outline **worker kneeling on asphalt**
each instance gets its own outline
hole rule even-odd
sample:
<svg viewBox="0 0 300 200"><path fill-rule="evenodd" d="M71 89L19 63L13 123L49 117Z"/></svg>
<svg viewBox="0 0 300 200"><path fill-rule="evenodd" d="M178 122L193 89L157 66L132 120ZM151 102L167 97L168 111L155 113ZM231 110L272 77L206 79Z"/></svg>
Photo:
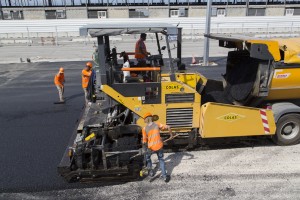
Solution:
<svg viewBox="0 0 300 200"><path fill-rule="evenodd" d="M149 176L153 177L154 176L154 172L152 168L151 154L156 153L160 164L161 174L162 172L162 177L166 183L167 182L169 181L169 177L166 172L163 151L163 142L160 136L160 130L163 130L168 129L171 139L173 136L170 126L157 123L153 122L153 117L151 113L146 113L143 117L145 122L147 125L142 129L143 139L142 138L144 152L145 150L146 152L146 159L147 167L149 171Z"/></svg>
<svg viewBox="0 0 300 200"><path fill-rule="evenodd" d="M55 75L54 80L54 82L57 88L59 94L59 98L60 102L64 102L64 96L63 98L64 90L64 85L65 81L64 74L64 68L61 67L59 70L59 72Z"/></svg>
<svg viewBox="0 0 300 200"><path fill-rule="evenodd" d="M86 105L89 101L88 92L87 87L88 89L89 80L91 76L92 72L92 66L93 66L91 62L87 62L86 65L86 66L82 71L82 87L84 92L85 100Z"/></svg>

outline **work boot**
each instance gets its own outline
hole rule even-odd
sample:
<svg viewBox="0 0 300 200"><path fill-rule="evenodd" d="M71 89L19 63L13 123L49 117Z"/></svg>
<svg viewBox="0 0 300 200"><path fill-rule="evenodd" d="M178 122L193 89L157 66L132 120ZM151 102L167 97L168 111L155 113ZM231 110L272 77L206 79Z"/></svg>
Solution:
<svg viewBox="0 0 300 200"><path fill-rule="evenodd" d="M164 182L168 183L170 180L170 176L168 175L164 176L162 176L162 178L164 181Z"/></svg>

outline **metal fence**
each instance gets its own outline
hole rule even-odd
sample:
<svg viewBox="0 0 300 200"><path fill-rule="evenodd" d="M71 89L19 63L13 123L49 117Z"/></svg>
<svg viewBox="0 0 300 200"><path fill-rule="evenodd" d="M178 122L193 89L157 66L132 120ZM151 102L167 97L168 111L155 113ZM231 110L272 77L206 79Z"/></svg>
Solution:
<svg viewBox="0 0 300 200"><path fill-rule="evenodd" d="M84 25L95 23L112 24L119 23L126 24L129 20L138 23L142 23L146 21L155 23L162 22L170 23L183 28L183 34L185 38L195 39L203 36L205 28L205 18L144 18L142 22L138 19L131 18L131 19L123 18L125 19L87 19L75 20L71 19L61 20L36 20L4 21L0 21L0 37L1 41L11 39L28 40L27 42L34 38L55 38L55 44L57 44L60 37L79 37L79 28ZM266 36L271 36L275 34L292 34L299 33L300 29L300 17L294 16L289 17L287 16L282 16L278 17L218 17L212 18L211 33L244 34L263 34Z"/></svg>

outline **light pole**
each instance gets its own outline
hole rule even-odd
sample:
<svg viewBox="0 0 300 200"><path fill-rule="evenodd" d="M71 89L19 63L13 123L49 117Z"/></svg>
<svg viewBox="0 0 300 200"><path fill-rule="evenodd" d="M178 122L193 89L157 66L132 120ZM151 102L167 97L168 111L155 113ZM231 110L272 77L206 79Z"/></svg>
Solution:
<svg viewBox="0 0 300 200"><path fill-rule="evenodd" d="M0 1L0 20L3 20L3 15L2 8L2 4L1 0Z"/></svg>
<svg viewBox="0 0 300 200"><path fill-rule="evenodd" d="M205 35L209 35L210 33L211 16L211 14L212 0L207 0L206 18ZM204 47L203 64L204 66L208 66L209 52L209 39L208 37L204 37Z"/></svg>

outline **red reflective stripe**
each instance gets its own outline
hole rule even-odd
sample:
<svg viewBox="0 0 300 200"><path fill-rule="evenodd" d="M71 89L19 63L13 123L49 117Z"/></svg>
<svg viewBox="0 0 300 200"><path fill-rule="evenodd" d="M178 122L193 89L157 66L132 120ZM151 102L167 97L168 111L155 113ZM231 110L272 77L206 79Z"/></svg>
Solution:
<svg viewBox="0 0 300 200"><path fill-rule="evenodd" d="M268 123L267 114L265 110L260 110L260 113L262 121L263 126L265 133L265 134L269 134L270 132L269 124Z"/></svg>
<svg viewBox="0 0 300 200"><path fill-rule="evenodd" d="M260 110L260 112L262 115L266 115L266 111L262 110Z"/></svg>

